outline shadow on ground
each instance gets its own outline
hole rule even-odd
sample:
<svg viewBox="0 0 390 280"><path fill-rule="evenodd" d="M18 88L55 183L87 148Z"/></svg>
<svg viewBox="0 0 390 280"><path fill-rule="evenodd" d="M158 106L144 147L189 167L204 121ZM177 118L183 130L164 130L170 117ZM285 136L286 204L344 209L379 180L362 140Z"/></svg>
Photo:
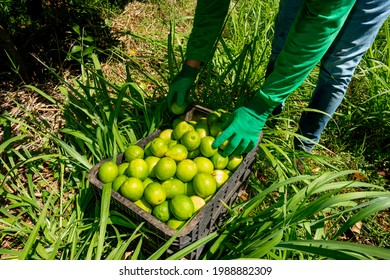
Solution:
<svg viewBox="0 0 390 280"><path fill-rule="evenodd" d="M0 3L0 37L4 37L0 42L0 87L4 90L10 89L14 86L23 82L44 83L53 76L44 64L55 70L60 75L65 71L70 70L75 62L66 58L74 46L85 44L103 50L118 44L118 40L111 31L110 23L108 11L115 13L121 12L131 0L112 0L102 1L92 0L88 1L80 0L64 0L60 1L50 0L23 0L16 2L10 0ZM84 38L93 39L88 41ZM80 35L76 32L78 28Z"/></svg>

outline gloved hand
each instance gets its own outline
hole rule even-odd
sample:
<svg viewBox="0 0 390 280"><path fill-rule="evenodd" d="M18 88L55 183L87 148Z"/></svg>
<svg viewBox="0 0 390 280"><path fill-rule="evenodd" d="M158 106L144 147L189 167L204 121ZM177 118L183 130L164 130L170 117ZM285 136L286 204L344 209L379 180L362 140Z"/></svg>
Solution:
<svg viewBox="0 0 390 280"><path fill-rule="evenodd" d="M188 91L194 82L198 74L199 70L188 65L184 64L181 71L177 75L174 79L169 86L169 90L167 100L169 109L173 103L176 102L178 106L183 106L186 102L186 96Z"/></svg>
<svg viewBox="0 0 390 280"><path fill-rule="evenodd" d="M216 138L212 145L215 148L220 147L228 139L228 143L221 154L226 157L232 154L239 155L243 153L247 153L254 149L258 144L260 134L269 115L274 108L268 105L264 98L264 93L261 92L257 94L244 106L237 109L233 113L222 125L223 132Z"/></svg>

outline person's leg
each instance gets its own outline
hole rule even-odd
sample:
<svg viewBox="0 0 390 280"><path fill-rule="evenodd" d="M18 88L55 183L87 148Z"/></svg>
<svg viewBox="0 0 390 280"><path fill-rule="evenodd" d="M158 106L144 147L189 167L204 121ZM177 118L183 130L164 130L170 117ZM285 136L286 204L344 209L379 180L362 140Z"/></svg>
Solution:
<svg viewBox="0 0 390 280"><path fill-rule="evenodd" d="M278 13L275 20L274 27L274 36L272 41L270 58L267 66L266 75L267 76L273 71L276 59L283 47L287 37L289 31L298 12L303 0L280 0Z"/></svg>
<svg viewBox="0 0 390 280"><path fill-rule="evenodd" d="M312 112L307 111L302 114L299 124L298 133L311 140L300 139L296 138L294 143L296 147L309 153L319 140L322 132L330 119L333 115L343 99L356 67L364 54L372 44L379 30L390 13L390 0L357 0L355 6L351 12L344 26L331 46L321 61L319 78L310 103L308 108L320 111L325 113Z"/></svg>
<svg viewBox="0 0 390 280"><path fill-rule="evenodd" d="M278 13L275 20L274 27L274 35L271 47L271 53L269 61L267 66L266 73L266 77L273 71L276 59L284 45L289 31L303 1L304 0L280 0ZM272 114L275 115L280 114L283 108L283 104L282 104L275 108Z"/></svg>

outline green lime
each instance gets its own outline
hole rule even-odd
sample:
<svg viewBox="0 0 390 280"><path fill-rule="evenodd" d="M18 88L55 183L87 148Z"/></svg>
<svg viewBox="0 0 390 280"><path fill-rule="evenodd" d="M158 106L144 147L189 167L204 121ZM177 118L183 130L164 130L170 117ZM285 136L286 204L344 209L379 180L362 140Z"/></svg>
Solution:
<svg viewBox="0 0 390 280"><path fill-rule="evenodd" d="M193 177L197 174L198 170L197 164L192 160L190 159L184 159L177 164L177 168L176 173L177 178L184 182L187 182L193 179Z"/></svg>
<svg viewBox="0 0 390 280"><path fill-rule="evenodd" d="M99 167L98 172L98 177L101 182L106 183L113 182L116 177L117 177L119 173L119 169L117 165L117 164L111 161L106 161Z"/></svg>
<svg viewBox="0 0 390 280"><path fill-rule="evenodd" d="M155 206L160 204L166 200L166 192L165 190L160 183L156 182L151 182L153 183L148 184L144 190L144 196L147 201L152 205Z"/></svg>
<svg viewBox="0 0 390 280"><path fill-rule="evenodd" d="M190 130L192 131L187 131L187 132L183 134L180 140L180 143L186 147L188 151L192 151L196 149L200 146L201 140L201 138L198 132L194 131Z"/></svg>
<svg viewBox="0 0 390 280"><path fill-rule="evenodd" d="M145 189L147 185L153 182L155 182L152 178L148 177L143 181L143 184Z"/></svg>
<svg viewBox="0 0 390 280"><path fill-rule="evenodd" d="M168 149L177 144L179 144L178 140L172 139L168 144Z"/></svg>
<svg viewBox="0 0 390 280"><path fill-rule="evenodd" d="M194 130L194 127L186 121L182 121L178 123L173 130L173 135L176 140L180 140L180 139L185 133L189 131Z"/></svg>
<svg viewBox="0 0 390 280"><path fill-rule="evenodd" d="M132 161L134 159L142 159L144 156L144 149L137 145L132 145L128 146L124 153L125 159L128 162Z"/></svg>
<svg viewBox="0 0 390 280"><path fill-rule="evenodd" d="M170 219L166 222L169 227L173 229L178 229L184 225L185 223L185 221L182 221L175 218L172 218Z"/></svg>
<svg viewBox="0 0 390 280"><path fill-rule="evenodd" d="M177 195L172 199L171 200L170 205L170 209L173 216L179 220L186 220L190 218L193 215L194 211L194 206L192 200L186 195Z"/></svg>
<svg viewBox="0 0 390 280"><path fill-rule="evenodd" d="M170 108L172 113L176 115L180 115L184 113L187 107L187 104L184 103L184 104L180 106L175 102L171 104Z"/></svg>
<svg viewBox="0 0 390 280"><path fill-rule="evenodd" d="M196 212L206 204L205 200L202 198L196 195L192 195L191 197L190 195L190 198L192 201L194 205L194 213Z"/></svg>
<svg viewBox="0 0 390 280"><path fill-rule="evenodd" d="M160 204L154 207L152 211L152 215L156 217L158 219L164 222L168 221L170 219L171 215L169 208L169 202L167 201L165 201Z"/></svg>
<svg viewBox="0 0 390 280"><path fill-rule="evenodd" d="M183 145L181 144L177 144L170 147L169 147L165 154L166 157L169 157L175 160L176 161L181 161L187 158L188 152L187 148Z"/></svg>
<svg viewBox="0 0 390 280"><path fill-rule="evenodd" d="M215 139L222 131L222 123L220 122L217 122L213 123L210 127L210 135L214 137Z"/></svg>
<svg viewBox="0 0 390 280"><path fill-rule="evenodd" d="M173 129L166 129L164 130L160 133L159 138L161 138L167 143L169 143L172 139L172 137Z"/></svg>
<svg viewBox="0 0 390 280"><path fill-rule="evenodd" d="M221 112L221 117L220 115L219 121L222 123L226 121L231 117L232 117L232 114L230 112L224 111L226 112Z"/></svg>
<svg viewBox="0 0 390 280"><path fill-rule="evenodd" d="M125 162L121 163L118 167L118 175L121 175L125 174L127 168L129 164L129 162Z"/></svg>
<svg viewBox="0 0 390 280"><path fill-rule="evenodd" d="M166 196L169 200L170 199L179 194L185 194L186 192L186 187L184 183L180 180L176 178L171 178L161 183L166 192Z"/></svg>
<svg viewBox="0 0 390 280"><path fill-rule="evenodd" d="M226 167L228 170L233 171L237 169L240 164L241 164L243 160L243 156L241 155L236 156L234 155L230 155L229 157L229 161Z"/></svg>
<svg viewBox="0 0 390 280"><path fill-rule="evenodd" d="M146 179L148 177L149 173L149 167L145 160L143 159L135 159L130 162L125 174L126 175L129 177L134 177L138 178L142 181Z"/></svg>
<svg viewBox="0 0 390 280"><path fill-rule="evenodd" d="M223 157L218 151L217 153L213 155L210 159L214 166L214 169L225 169L228 164L229 160L229 158L227 157Z"/></svg>
<svg viewBox="0 0 390 280"><path fill-rule="evenodd" d="M211 160L208 158L201 156L194 159L193 160L196 164L198 168L198 172L202 172L211 174L213 172L214 168L214 166Z"/></svg>
<svg viewBox="0 0 390 280"><path fill-rule="evenodd" d="M159 157L153 156L149 156L145 158L145 162L147 163L149 172L149 177L153 178L157 177L155 175L155 166L160 159Z"/></svg>
<svg viewBox="0 0 390 280"><path fill-rule="evenodd" d="M226 172L222 170L214 170L212 174L214 177L216 181L216 186L218 190L229 178L229 174Z"/></svg>
<svg viewBox="0 0 390 280"><path fill-rule="evenodd" d="M125 175L118 175L120 176L116 177L112 183L112 186L113 190L118 191L120 188L122 184L128 177Z"/></svg>
<svg viewBox="0 0 390 280"><path fill-rule="evenodd" d="M134 202L135 201L139 200L143 196L144 190L143 182L139 179L134 177L129 177L131 178L126 179L121 185L119 192L121 195Z"/></svg>
<svg viewBox="0 0 390 280"><path fill-rule="evenodd" d="M193 180L193 186L195 193L199 196L203 198L207 198L209 196L213 195L216 191L216 181L213 175L206 173L202 173L202 172L196 174Z"/></svg>
<svg viewBox="0 0 390 280"><path fill-rule="evenodd" d="M142 197L142 198L134 202L135 206L136 205L148 213L152 213L152 209L153 207L148 203L144 197Z"/></svg>
<svg viewBox="0 0 390 280"><path fill-rule="evenodd" d="M153 155L160 158L163 157L168 149L168 146L166 141L161 138L157 137L151 141L150 148L149 148Z"/></svg>
<svg viewBox="0 0 390 280"><path fill-rule="evenodd" d="M177 117L179 118L175 118L173 121L172 125L172 129L174 129L177 125L178 124L183 121L185 121L185 118L183 117Z"/></svg>
<svg viewBox="0 0 390 280"><path fill-rule="evenodd" d="M201 139L205 137L210 135L209 127L207 122L207 118L203 117L201 118L200 118L195 126L195 130L199 135Z"/></svg>
<svg viewBox="0 0 390 280"><path fill-rule="evenodd" d="M217 153L218 149L219 148L213 148L212 145L215 139L214 137L210 136L204 136L206 137L202 138L200 146L200 150L202 155L208 158L212 156Z"/></svg>
<svg viewBox="0 0 390 280"><path fill-rule="evenodd" d="M176 161L169 157L162 157L157 163L154 168L156 177L160 180L163 181L167 180L171 178L175 175L177 167Z"/></svg>

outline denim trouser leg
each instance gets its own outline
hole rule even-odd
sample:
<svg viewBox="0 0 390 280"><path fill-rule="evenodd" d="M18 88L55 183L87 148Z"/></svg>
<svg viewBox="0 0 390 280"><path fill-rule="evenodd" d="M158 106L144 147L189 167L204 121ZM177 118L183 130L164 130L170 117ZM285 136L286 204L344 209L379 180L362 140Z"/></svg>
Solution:
<svg viewBox="0 0 390 280"><path fill-rule="evenodd" d="M274 27L274 38L273 36L271 55L267 66L266 73L266 77L273 71L275 63L277 57L281 51L285 42L289 31L298 12L303 0L280 0L278 13L275 20Z"/></svg>
<svg viewBox="0 0 390 280"><path fill-rule="evenodd" d="M307 112L303 113L299 123L299 133L310 140L300 139L296 139L295 143L297 147L309 152L319 140L322 132L333 114L340 104L344 96L354 72L364 53L372 44L379 30L390 13L390 0L357 0L356 3L339 34L321 61L319 78L310 103L308 108L324 112L325 113ZM292 24L295 17L303 0L280 0L279 11L275 24L275 33L272 45L272 54L267 69L267 74L272 71L274 63L284 44L289 29Z"/></svg>
<svg viewBox="0 0 390 280"><path fill-rule="evenodd" d="M339 106L343 99L354 72L363 55L369 48L372 44L379 30L390 13L390 0L357 0L355 5L345 23L342 29L329 49L321 61L319 78L310 103L308 107L325 113L312 112L308 111L302 114L299 124L299 134L311 140L300 139L296 139L295 143L297 147L309 152L319 140L322 132L333 114Z"/></svg>
<svg viewBox="0 0 390 280"><path fill-rule="evenodd" d="M272 48L270 58L267 66L266 73L266 77L273 71L276 59L282 48L284 44L288 34L289 30L292 25L295 18L303 1L304 0L280 0L278 13L275 20L274 27L274 35L272 43ZM284 106L284 103L275 108L272 114L275 115L280 114Z"/></svg>

